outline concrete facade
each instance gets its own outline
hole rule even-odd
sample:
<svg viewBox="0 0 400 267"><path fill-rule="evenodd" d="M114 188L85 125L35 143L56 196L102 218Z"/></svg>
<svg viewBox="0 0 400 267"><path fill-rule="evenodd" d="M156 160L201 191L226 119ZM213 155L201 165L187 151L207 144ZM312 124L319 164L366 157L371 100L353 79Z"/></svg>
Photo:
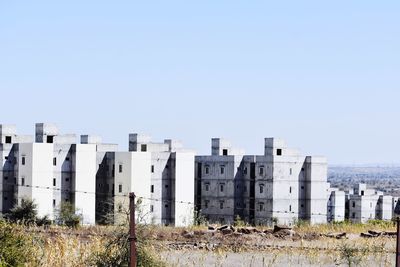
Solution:
<svg viewBox="0 0 400 267"><path fill-rule="evenodd" d="M137 153L141 154L146 153L150 154L151 164L147 170L150 171L150 177L148 190L150 193L150 215L152 223L156 224L182 226L187 226L193 223L194 205L194 152L189 150L185 150L180 142L168 139L161 143L151 142L151 138L147 135L135 134L129 134L129 149L131 153Z"/></svg>
<svg viewBox="0 0 400 267"><path fill-rule="evenodd" d="M0 125L0 213L6 213L24 198L33 199L38 205L39 216L47 215L53 220L61 202L71 202L82 217L84 224L122 223L126 220L129 207L129 192L136 192L137 222L179 226L187 226L193 223L195 209L210 222L233 223L237 218L253 224L267 225L278 223L290 225L302 220L315 224L342 221L347 219L355 223L363 223L372 219L391 220L395 211L400 205L398 199L368 188L365 184L359 184L347 193L327 184L327 161L325 157L304 156L294 149L289 148L283 140L275 138L264 138L264 155L246 155L243 150L234 148L228 140L217 138L211 139L211 155L196 156L193 151L184 149L179 141L167 139L162 142L152 142L150 136L138 134L129 134L129 151L119 151L116 144L103 143L100 137L92 135L81 135L79 144L75 134L61 134L55 124L37 123L34 136L18 135L14 125Z"/></svg>
<svg viewBox="0 0 400 267"><path fill-rule="evenodd" d="M364 223L370 220L391 220L393 216L393 205L394 201L392 196L384 196L382 192L367 188L366 184L357 184L354 189L352 194L349 195L348 204L349 213L348 218L352 223Z"/></svg>
<svg viewBox="0 0 400 267"><path fill-rule="evenodd" d="M240 218L248 222L256 224L270 224L276 222L290 225L299 220L306 220L314 223L326 223L327 205L327 163L325 158L319 157L315 158L302 156L295 150L288 148L283 140L272 138L265 138L265 155L244 155L243 151L231 147L229 142L223 139L216 138L212 140L211 156L196 156L195 160L196 176L196 204L202 215L212 222L232 223L236 218Z"/></svg>
<svg viewBox="0 0 400 267"><path fill-rule="evenodd" d="M327 220L329 223L336 222L340 222L345 220L345 205L346 201L345 192L340 190L336 188L330 188L329 198L328 203L328 208L327 206L328 212Z"/></svg>
<svg viewBox="0 0 400 267"><path fill-rule="evenodd" d="M35 129L35 143L32 137L16 135L15 126L1 125L1 139L0 150L2 155L1 160L1 212L6 213L23 198L33 199L38 206L38 216L48 215L50 219L54 219L54 215L62 202L71 202L82 217L84 224L95 224L95 181L96 159L95 146L76 144L76 135L60 135L55 124L37 123Z"/></svg>

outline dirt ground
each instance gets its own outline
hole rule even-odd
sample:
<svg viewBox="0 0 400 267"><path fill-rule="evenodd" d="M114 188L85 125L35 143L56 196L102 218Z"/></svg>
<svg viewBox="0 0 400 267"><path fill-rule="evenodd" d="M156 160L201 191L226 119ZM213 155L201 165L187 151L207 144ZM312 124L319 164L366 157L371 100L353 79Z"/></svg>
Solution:
<svg viewBox="0 0 400 267"><path fill-rule="evenodd" d="M396 239L389 233L381 232L361 233L333 233L297 232L291 229L265 230L258 230L253 228L245 229L227 229L197 230L176 230L169 232L163 232L153 233L152 237L156 240L157 248L163 260L172 266L286 266L393 266L395 258Z"/></svg>

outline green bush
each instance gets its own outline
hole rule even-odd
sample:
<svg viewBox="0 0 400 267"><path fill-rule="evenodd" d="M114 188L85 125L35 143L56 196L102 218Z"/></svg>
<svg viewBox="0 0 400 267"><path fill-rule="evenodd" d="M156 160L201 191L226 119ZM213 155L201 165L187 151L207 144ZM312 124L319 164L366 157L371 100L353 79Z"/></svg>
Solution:
<svg viewBox="0 0 400 267"><path fill-rule="evenodd" d="M27 199L22 199L20 205L17 205L12 208L7 216L7 217L10 221L15 223L32 224L36 222L37 216L37 205L34 201Z"/></svg>
<svg viewBox="0 0 400 267"><path fill-rule="evenodd" d="M82 217L81 216L76 214L76 210L73 204L68 202L61 202L58 210L56 211L55 220L57 224L75 228L78 227L82 219Z"/></svg>
<svg viewBox="0 0 400 267"><path fill-rule="evenodd" d="M32 235L26 235L21 226L16 225L12 225L0 220L0 266L22 266L26 263L31 263L35 262L34 241Z"/></svg>

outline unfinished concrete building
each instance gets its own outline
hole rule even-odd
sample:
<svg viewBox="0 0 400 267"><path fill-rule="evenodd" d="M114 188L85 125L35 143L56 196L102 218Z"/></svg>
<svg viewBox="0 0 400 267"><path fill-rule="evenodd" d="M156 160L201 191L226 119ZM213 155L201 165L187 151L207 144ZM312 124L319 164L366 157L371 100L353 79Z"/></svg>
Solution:
<svg viewBox="0 0 400 267"><path fill-rule="evenodd" d="M357 184L354 189L352 194L349 194L348 205L349 213L349 220L354 223L364 223L370 220L391 220L393 216L393 201L394 201L392 196L385 196L383 192L377 191L373 189L368 189L366 184Z"/></svg>
<svg viewBox="0 0 400 267"><path fill-rule="evenodd" d="M145 161L150 165L145 168L150 175L147 191L151 199L149 211L152 223L165 225L186 226L192 224L193 220L194 208L194 151L184 149L180 142L173 140L166 140L162 143L151 142L151 138L147 135L133 134L129 134L129 149L130 153L143 154L149 154L150 161Z"/></svg>
<svg viewBox="0 0 400 267"><path fill-rule="evenodd" d="M24 198L33 199L38 206L38 215L43 216L47 215L52 219L61 202L71 202L79 211L85 224L95 224L95 195L83 192L95 192L95 183L96 155L94 146L77 144L75 135L60 135L56 126L52 124L37 123L35 133L35 143L32 137L16 135L15 126L1 125L2 132L1 149L2 157L1 170L2 198L2 213L8 212L14 205L19 203Z"/></svg>
<svg viewBox="0 0 400 267"><path fill-rule="evenodd" d="M265 138L265 155L255 156L244 155L243 151L232 148L229 142L223 139L215 138L212 142L212 154L208 156L196 156L195 160L196 198L197 209L211 222L233 223L236 218L240 218L248 222L256 224L271 224L275 222L291 224L298 220L306 220L312 223L323 223L327 221L327 163L324 157L308 157L302 156L295 150L288 148L283 140L272 138Z"/></svg>
<svg viewBox="0 0 400 267"><path fill-rule="evenodd" d="M173 140L166 140L162 143L151 142L151 138L147 135L135 134L129 134L129 151L125 152L113 150L98 152L98 162L101 166L97 176L99 188L97 213L99 222L110 221L118 224L124 222L129 208L129 192L135 192L138 208L136 214L139 223L147 223L180 226L189 226L193 220L194 204L194 152L182 148L182 144ZM104 151L103 144L100 148Z"/></svg>

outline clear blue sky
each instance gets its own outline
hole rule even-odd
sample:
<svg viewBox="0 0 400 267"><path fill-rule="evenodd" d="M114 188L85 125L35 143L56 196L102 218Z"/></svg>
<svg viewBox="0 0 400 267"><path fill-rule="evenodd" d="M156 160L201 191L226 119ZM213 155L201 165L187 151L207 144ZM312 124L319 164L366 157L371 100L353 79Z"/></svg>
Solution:
<svg viewBox="0 0 400 267"><path fill-rule="evenodd" d="M63 132L90 133L102 135L105 141L119 143L122 150L126 148L128 132L142 132L151 134L155 140L174 138L182 140L186 146L195 149L201 154L210 152L210 137L224 136L250 154L263 153L263 138L273 136L285 138L290 146L301 149L305 154L327 155L330 163L400 163L400 1L149 1L0 1L0 123L16 123L20 133L33 134L35 122L56 122Z"/></svg>

